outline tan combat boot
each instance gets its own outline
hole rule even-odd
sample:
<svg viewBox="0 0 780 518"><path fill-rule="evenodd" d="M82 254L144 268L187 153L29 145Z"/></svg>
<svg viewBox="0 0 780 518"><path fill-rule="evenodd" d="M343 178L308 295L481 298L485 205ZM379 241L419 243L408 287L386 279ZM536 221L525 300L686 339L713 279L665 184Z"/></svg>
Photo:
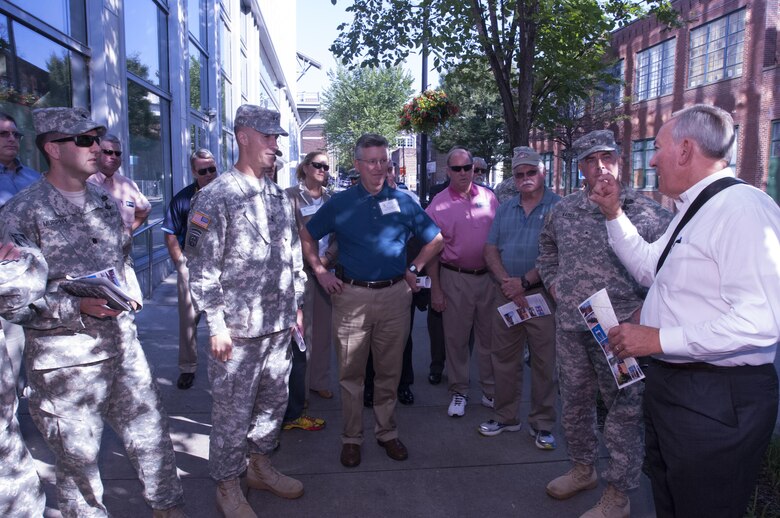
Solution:
<svg viewBox="0 0 780 518"><path fill-rule="evenodd" d="M258 518L248 503L241 488L239 478L218 482L217 487L216 503L217 509L225 518Z"/></svg>
<svg viewBox="0 0 780 518"><path fill-rule="evenodd" d="M167 509L161 510L153 509L153 518L187 518L187 516L184 512L180 506L176 506Z"/></svg>
<svg viewBox="0 0 780 518"><path fill-rule="evenodd" d="M299 481L278 472L271 464L270 460L266 455L258 454L251 454L247 474L247 483L250 488L269 491L280 497L291 499L298 498L303 495L304 491L303 484Z"/></svg>
<svg viewBox="0 0 780 518"><path fill-rule="evenodd" d="M552 497L561 500L567 499L584 490L595 488L598 484L598 477L593 466L575 463L571 470L548 483L546 490L547 494Z"/></svg>
<svg viewBox="0 0 780 518"><path fill-rule="evenodd" d="M630 501L627 495L617 489L610 483L604 491L600 500L595 506L581 516L580 518L630 518Z"/></svg>

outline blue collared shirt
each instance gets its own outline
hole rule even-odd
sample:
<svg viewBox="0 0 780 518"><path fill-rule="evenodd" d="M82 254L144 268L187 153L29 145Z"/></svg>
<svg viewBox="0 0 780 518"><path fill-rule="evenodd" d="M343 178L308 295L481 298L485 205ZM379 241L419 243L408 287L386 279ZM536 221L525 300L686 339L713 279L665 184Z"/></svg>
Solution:
<svg viewBox="0 0 780 518"><path fill-rule="evenodd" d="M165 216L162 226L162 231L168 234L172 234L176 236L180 247L184 251L184 242L187 230L187 220L189 212L192 198L198 190L197 181L179 191L171 201Z"/></svg>
<svg viewBox="0 0 780 518"><path fill-rule="evenodd" d="M40 173L22 164L18 158L14 158L14 165L10 168L0 163L0 207L4 205L15 195L20 191L37 181L42 177Z"/></svg>
<svg viewBox="0 0 780 518"><path fill-rule="evenodd" d="M391 188L386 183L374 197L359 184L336 194L321 207L305 227L316 241L333 231L339 246L339 263L343 266L345 275L356 280L371 281L391 279L404 274L406 270L406 243L413 234L426 244L439 235L439 229L425 212L407 195Z"/></svg>
<svg viewBox="0 0 780 518"><path fill-rule="evenodd" d="M487 243L496 246L499 251L503 265L508 274L513 277L520 277L534 268L536 259L539 254L539 238L546 216L562 198L545 187L543 198L527 217L520 201L521 196L517 195L499 206L487 239Z"/></svg>

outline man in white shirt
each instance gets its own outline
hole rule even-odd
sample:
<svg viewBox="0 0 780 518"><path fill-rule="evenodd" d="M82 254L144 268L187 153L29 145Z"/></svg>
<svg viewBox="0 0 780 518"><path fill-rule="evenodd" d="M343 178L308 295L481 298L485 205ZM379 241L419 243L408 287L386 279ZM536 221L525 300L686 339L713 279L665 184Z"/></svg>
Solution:
<svg viewBox="0 0 780 518"><path fill-rule="evenodd" d="M624 323L610 330L609 342L620 358L653 355L644 395L647 455L657 516L744 516L776 420L778 400L778 378L773 363L780 334L780 209L768 195L747 184L721 186L735 176L727 166L735 138L732 117L726 112L711 105L695 105L680 112L662 126L655 140L656 154L649 164L658 170L660 191L674 199L679 211L661 238L650 244L640 237L623 213L616 196L615 181L605 175L591 196L605 215L612 248L634 278L650 288L641 315L641 325ZM721 187L679 231L675 231L700 194L714 184Z"/></svg>
<svg viewBox="0 0 780 518"><path fill-rule="evenodd" d="M122 164L121 158L122 148L119 138L112 134L106 134L100 142L100 154L98 158L98 172L91 176L87 181L105 188L117 203L125 228L130 234L142 225L151 211L151 205L147 198L142 194L134 181L117 172Z"/></svg>

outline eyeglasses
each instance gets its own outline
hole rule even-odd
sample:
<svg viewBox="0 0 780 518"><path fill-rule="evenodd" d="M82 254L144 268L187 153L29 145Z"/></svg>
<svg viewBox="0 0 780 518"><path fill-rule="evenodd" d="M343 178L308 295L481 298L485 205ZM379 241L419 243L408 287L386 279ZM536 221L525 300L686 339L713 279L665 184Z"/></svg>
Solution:
<svg viewBox="0 0 780 518"><path fill-rule="evenodd" d="M20 140L25 136L21 133L17 131L11 131L3 130L5 131L0 131L0 138L2 139L6 139L10 137L12 137L16 140Z"/></svg>
<svg viewBox="0 0 780 518"><path fill-rule="evenodd" d="M102 153L108 156L111 156L116 155L118 159L122 154L122 151L116 151L108 149L101 149Z"/></svg>
<svg viewBox="0 0 780 518"><path fill-rule="evenodd" d="M514 178L518 179L529 178L533 177L537 175L539 171L537 170L530 170L525 173L522 172L518 172L514 173Z"/></svg>
<svg viewBox="0 0 780 518"><path fill-rule="evenodd" d="M474 164L470 163L460 166L448 166L450 170L454 171L455 172L465 171L467 172L471 170Z"/></svg>
<svg viewBox="0 0 780 518"><path fill-rule="evenodd" d="M377 159L367 160L356 158L356 160L363 162L373 167L379 165L383 167L387 165L389 161L387 159L375 160Z"/></svg>
<svg viewBox="0 0 780 518"><path fill-rule="evenodd" d="M321 169L328 173L329 170L329 165L324 163L311 162L310 165L319 170Z"/></svg>
<svg viewBox="0 0 780 518"><path fill-rule="evenodd" d="M86 135L78 135L69 137L52 140L51 142L59 143L70 142L74 142L77 147L89 148L94 144L100 144L101 140L100 136Z"/></svg>
<svg viewBox="0 0 780 518"><path fill-rule="evenodd" d="M487 170L485 169L479 168L475 168L474 170L475 174L483 174L487 172Z"/></svg>
<svg viewBox="0 0 780 518"><path fill-rule="evenodd" d="M208 167L196 170L196 173L201 176L204 176L208 174L212 174L216 173L217 169L215 166L211 166L209 167Z"/></svg>

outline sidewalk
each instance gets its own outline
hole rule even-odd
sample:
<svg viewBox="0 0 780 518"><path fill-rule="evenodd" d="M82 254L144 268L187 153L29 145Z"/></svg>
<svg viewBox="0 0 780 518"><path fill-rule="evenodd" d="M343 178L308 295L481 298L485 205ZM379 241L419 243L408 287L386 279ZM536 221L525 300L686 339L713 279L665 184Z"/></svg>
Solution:
<svg viewBox="0 0 780 518"><path fill-rule="evenodd" d="M273 457L274 464L281 472L299 478L305 485L305 495L297 500L285 500L263 491L250 491L249 502L260 517L446 517L577 517L597 501L605 484L565 501L557 501L544 494L546 482L570 469L560 424L554 432L560 446L553 452L538 450L524 427L520 433L506 433L486 439L476 431L478 425L491 417L491 411L479 404L480 394L476 382L472 381L471 401L463 418L449 418L446 413L449 402L446 381L435 387L427 382L429 352L424 313L417 313L414 329L415 405L407 407L399 404L396 413L400 437L409 449L409 460L400 463L389 459L373 439L373 413L364 411L365 436L361 466L347 470L339 463L341 418L335 366L332 370L334 398L326 401L311 393L309 414L326 419L327 427L320 432L288 431L281 433L281 447ZM137 318L140 338L162 393L185 492L186 510L191 518L215 517L215 485L209 477L207 464L211 401L205 363L205 336L201 336L201 358L194 387L186 391L176 389L178 338L175 274L158 287ZM116 435L107 427L102 441L101 470L105 487L105 502L112 516L129 518L152 516L141 496L141 486ZM36 460L48 497L47 517L60 517L56 507L53 458L35 428L23 402L20 415L23 433ZM640 488L631 494L633 518L654 517L649 480L643 475ZM528 373L520 415L528 414ZM604 449L600 466L606 466Z"/></svg>

